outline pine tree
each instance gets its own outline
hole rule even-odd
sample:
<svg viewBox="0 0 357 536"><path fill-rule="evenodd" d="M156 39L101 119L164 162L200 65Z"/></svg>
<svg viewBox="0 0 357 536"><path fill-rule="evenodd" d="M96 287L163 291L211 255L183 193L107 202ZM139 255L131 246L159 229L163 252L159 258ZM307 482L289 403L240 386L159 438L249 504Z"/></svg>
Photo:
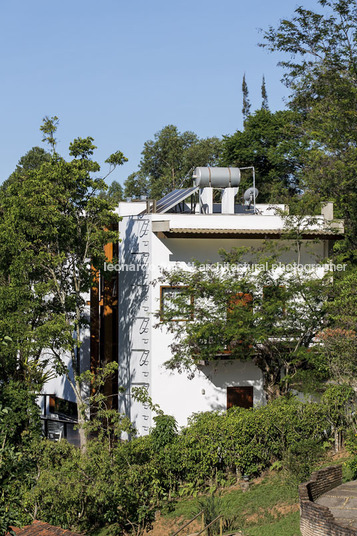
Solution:
<svg viewBox="0 0 357 536"><path fill-rule="evenodd" d="M250 109L251 105L249 100L249 96L248 87L246 81L245 74L244 74L242 83L243 103L242 113L243 115L243 121L245 122L250 114Z"/></svg>
<svg viewBox="0 0 357 536"><path fill-rule="evenodd" d="M269 110L268 99L267 91L266 88L265 77L263 74L262 81L261 91L262 99L262 104L261 109L264 110Z"/></svg>

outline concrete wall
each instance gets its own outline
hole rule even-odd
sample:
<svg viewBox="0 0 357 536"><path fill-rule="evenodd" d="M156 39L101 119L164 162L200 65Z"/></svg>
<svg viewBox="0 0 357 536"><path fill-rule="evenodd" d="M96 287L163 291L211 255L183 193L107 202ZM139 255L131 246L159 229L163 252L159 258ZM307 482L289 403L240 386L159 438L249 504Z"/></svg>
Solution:
<svg viewBox="0 0 357 536"><path fill-rule="evenodd" d="M170 228L244 228L281 228L281 219L277 216L234 215L139 214L131 216L123 216L119 229L120 233L119 256L123 270L119 274L119 385L126 390L119 398L119 410L131 418L141 435L148 433L152 424L152 412L148 404L137 402L132 395L133 388L141 387L146 389L154 404L158 404L165 413L174 415L180 426L184 426L192 413L215 410L224 410L227 406L227 387L253 386L253 405L265 404L262 372L250 361L219 360L207 366L201 366L196 369L192 378L174 371L168 371L164 364L171 356L170 346L173 340L172 335L160 324L158 313L160 306L160 287L163 283L158 281L162 267L169 268L178 265L183 268L194 260L205 262L216 262L220 260L219 249L223 248L228 251L235 247L247 247L253 250L262 246L263 240L257 238L247 239L167 238L152 232L152 223L169 221ZM318 243L309 241L303 246L301 263L313 263L324 257L326 246L324 240ZM297 262L297 255L293 246L287 248L281 260L285 262Z"/></svg>

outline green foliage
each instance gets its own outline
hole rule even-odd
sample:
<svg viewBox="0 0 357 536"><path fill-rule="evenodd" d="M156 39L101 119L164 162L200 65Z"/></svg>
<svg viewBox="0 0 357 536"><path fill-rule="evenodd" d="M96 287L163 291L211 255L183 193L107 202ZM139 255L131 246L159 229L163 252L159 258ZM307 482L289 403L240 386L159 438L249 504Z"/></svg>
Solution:
<svg viewBox="0 0 357 536"><path fill-rule="evenodd" d="M243 102L242 111L243 119L244 123L245 123L250 114L250 110L251 106L249 99L249 93L248 86L246 80L245 74L243 75L242 86Z"/></svg>
<svg viewBox="0 0 357 536"><path fill-rule="evenodd" d="M350 470L350 475L351 479L356 480L357 478L357 456L354 456L352 459L347 462L348 469Z"/></svg>
<svg viewBox="0 0 357 536"><path fill-rule="evenodd" d="M221 515L222 511L221 501L219 497L214 494L212 494L205 497L199 498L197 502L197 507L199 512L203 511L204 526L206 526L213 522L217 517ZM207 530L207 536L213 536L219 532L219 520L212 524Z"/></svg>
<svg viewBox="0 0 357 536"><path fill-rule="evenodd" d="M268 110L269 110L268 100L268 96L266 88L265 76L263 75L262 81L261 92L262 100L262 104L261 109Z"/></svg>
<svg viewBox="0 0 357 536"><path fill-rule="evenodd" d="M329 300L326 305L326 309L329 321L327 326L319 335L319 344L314 351L320 355L321 359L328 363L328 369L331 379L340 385L346 385L354 389L356 388L357 360L356 361L357 349L357 318L356 314L357 306L357 296L356 292L357 274L355 267L351 267L348 271L334 276L334 280L329 293Z"/></svg>
<svg viewBox="0 0 357 536"><path fill-rule="evenodd" d="M80 432L82 444L85 440L82 424L86 419L80 386L82 337L88 322L85 296L94 284L94 278L90 263L99 270L105 260L104 245L118 239L117 228L118 218L113 211L114 203L99 194L108 190L104 180L92 175L100 170L98 163L91 159L95 146L91 137L75 139L70 145L69 153L74 158L68 162L55 152L56 143L55 136L58 124L58 117L46 117L41 127L44 138L52 147L52 157L41 159L41 165L27 166L25 181L21 175L0 192L0 209L2 216L0 224L0 337L10 336L13 342L1 350L5 358L1 363L1 379L15 378L24 380L31 389L40 390L48 377L48 371L66 375L74 391L79 411ZM126 160L120 151L110 156L108 160L112 170ZM75 379L69 375L64 356L71 356Z"/></svg>
<svg viewBox="0 0 357 536"><path fill-rule="evenodd" d="M188 131L180 133L175 125L168 125L154 135L154 140L148 140L144 145L138 172L130 175L124 184L125 190L124 197L136 197L145 195L151 198L158 199L173 189L182 187L187 184L191 185L191 179L190 175L196 166L216 165L222 144L218 138L199 139L193 132Z"/></svg>
<svg viewBox="0 0 357 536"><path fill-rule="evenodd" d="M233 533L238 531L255 535L266 534L270 536L296 536L299 532L299 513L284 515L278 511L282 508L287 511L291 508L295 510L294 506L298 500L298 493L297 486L292 486L289 481L281 477L281 475L271 474L259 482L251 483L248 490L244 492L236 486L226 490L222 490L219 496L219 509L224 518L224 533ZM165 515L166 519L179 518L188 520L193 517L194 513L200 511L198 504L200 497L180 500L171 512Z"/></svg>
<svg viewBox="0 0 357 536"><path fill-rule="evenodd" d="M355 61L356 55L356 25L355 25L357 5L355 0L347 2L343 0L317 0L322 9L320 13L301 7L296 8L291 20L282 20L277 30L271 27L265 33L264 38L265 42L261 45L271 51L282 51L289 55L291 59L279 63L287 70L285 77L286 83L312 99L320 96L316 89L328 91L322 84L318 85L324 71L329 73L332 69L336 72L351 76L356 73L357 66ZM311 83L304 87L307 80Z"/></svg>
<svg viewBox="0 0 357 536"><path fill-rule="evenodd" d="M312 470L323 453L323 445L315 439L309 438L307 439L303 439L289 447L283 458L283 467L288 472L290 477L298 484L299 484L307 480L311 474Z"/></svg>
<svg viewBox="0 0 357 536"><path fill-rule="evenodd" d="M275 519L265 520L256 527L246 528L246 536L300 536L300 512L295 512L277 520Z"/></svg>
<svg viewBox="0 0 357 536"><path fill-rule="evenodd" d="M31 463L37 465L20 490L20 499L27 512L55 525L85 531L106 525L111 525L111 534L122 534L131 530L135 534L140 535L151 526L157 509L165 509L176 496L195 496L200 491L209 491L210 495L218 488L234 481L243 473L253 477L279 460L300 479L302 468L306 473L315 459L315 455L329 436L330 424L324 412L324 405L313 403L303 403L294 398L282 398L264 407L249 410L233 408L227 412L202 413L193 416L188 426L178 434L173 417L159 415L156 419L156 426L148 437L133 438L130 442L113 441L109 443L105 432L100 438L89 441L85 453L62 440L57 443L42 441L36 448L32 447ZM241 491L236 490L239 507L223 494L218 498L207 498L202 505L195 502L196 511L205 510L207 523L221 513L230 527L241 524L245 514L254 513L255 495L264 497L264 508L268 508L282 495L279 487L284 485L281 477L273 489L260 493L255 486L249 489L250 499L248 511ZM284 492L284 500L293 500L291 488ZM8 459L9 471L13 468ZM298 459L302 467L297 467Z"/></svg>
<svg viewBox="0 0 357 536"><path fill-rule="evenodd" d="M88 137L84 139L79 137L74 140L74 141L70 143L69 148L69 154L75 158L81 157L83 159L87 159L93 155L94 151L97 147L93 143L94 139L92 137Z"/></svg>
<svg viewBox="0 0 357 536"><path fill-rule="evenodd" d="M172 345L172 358L165 363L169 369L185 371L191 376L195 374L197 364L203 361L213 362L222 357L233 359L251 360L263 371L265 391L270 399L287 392L293 387L299 385L304 375L309 374L314 381L322 378L324 373L323 367L315 366L314 355L310 350L311 343L324 324L325 311L322 306L323 293L329 281L290 271L282 271L278 274L276 268L277 252L260 251L255 259L252 252L248 258L245 249L237 248L228 253L222 251L222 262L213 264L195 263L194 269L189 271L179 268L163 271L159 282L175 287L180 287L180 291L168 296L165 305L157 315L168 331L174 334ZM293 231L286 225L290 251L295 247L299 264L301 255L303 227ZM177 315L177 311L181 312L179 318L189 318L187 322L172 321ZM256 269L246 269L245 262L257 265Z"/></svg>
<svg viewBox="0 0 357 536"><path fill-rule="evenodd" d="M55 444L44 440L38 453L39 475L36 484L28 493L26 497L27 508L31 511L36 511L38 516L52 524L84 530L110 523L114 534L122 534L124 530L133 529L135 534L140 534L152 522L160 493L158 486L160 471L151 460L150 443L147 438L121 444L110 450L104 448L101 441L94 440L89 443L85 454L63 440Z"/></svg>
<svg viewBox="0 0 357 536"><path fill-rule="evenodd" d="M320 404L304 404L294 399L289 400L283 398L270 403L265 407L248 410L241 408L232 408L226 413L210 412L198 414L192 418L190 424L181 434L179 444L179 450L182 458L181 465L184 470L184 481L195 482L197 486L201 486L208 481L221 485L227 477L227 472L233 474L239 473L253 476L259 474L276 460L282 459L282 455L293 445L297 444L308 437L314 438L316 442L322 444L329 426Z"/></svg>
<svg viewBox="0 0 357 536"><path fill-rule="evenodd" d="M42 142L46 142L51 146L53 154L55 153L56 142L56 138L54 136L56 132L59 122L58 116L49 117L48 115L43 118L43 122L40 128L43 134Z"/></svg>
<svg viewBox="0 0 357 536"><path fill-rule="evenodd" d="M344 218L346 225L346 241L339 249L349 258L354 259L357 233L357 217L356 176L354 172L356 164L356 134L357 114L356 110L357 94L356 80L357 68L357 53L356 42L357 30L356 19L357 5L356 0L348 2L344 0L318 0L318 11L298 7L290 20L282 20L277 28L269 28L264 37L265 41L263 45L271 51L285 52L287 59L279 63L285 68L285 80L291 91L290 107L302 113L303 120L302 127L309 150L304 151L302 162L304 167L303 180L303 187L323 201L331 200L335 202L336 216Z"/></svg>
<svg viewBox="0 0 357 536"><path fill-rule="evenodd" d="M52 156L42 148L38 147L33 147L23 156L19 160L15 170L4 183L0 186L0 190L6 190L9 185L18 180L22 178L26 177L26 173L30 170L38 168L45 162L49 162Z"/></svg>
<svg viewBox="0 0 357 536"><path fill-rule="evenodd" d="M301 135L298 127L300 120L299 114L291 111L284 111L270 112L266 107L261 109L248 116L244 123L244 130L238 131L231 136L223 136L222 150L220 165L241 167L254 166L256 171L256 184L259 191L259 202L283 202L300 191L299 172L301 165L300 156L302 149ZM246 187L251 186L251 176L243 175L242 190Z"/></svg>
<svg viewBox="0 0 357 536"><path fill-rule="evenodd" d="M121 151L117 151L111 155L104 161L114 167L119 166L117 165L122 165L126 162L128 161L128 160Z"/></svg>
<svg viewBox="0 0 357 536"><path fill-rule="evenodd" d="M33 455L34 445L40 435L39 409L35 402L34 394L29 393L26 387L20 383L12 382L8 385L2 385L0 392L0 532L1 536L5 535L10 525L19 525L30 521L30 517L24 507L24 499L26 492L35 482L36 469L35 460Z"/></svg>
<svg viewBox="0 0 357 536"><path fill-rule="evenodd" d="M174 441L177 436L177 425L176 421L174 417L169 415L158 415L154 418L155 426L151 432L151 438L153 447L155 451L159 451Z"/></svg>
<svg viewBox="0 0 357 536"><path fill-rule="evenodd" d="M113 379L113 375L117 374L118 366L117 362L111 362L102 367L98 367L94 370L89 370L82 373L78 378L79 385L84 386L91 385L91 395L84 399L84 410L90 406L91 418L82 425L87 437L95 437L100 443L110 453L124 432L135 435L135 430L128 417L120 414L117 409L112 409L112 401L103 393L103 389L108 381Z"/></svg>
<svg viewBox="0 0 357 536"><path fill-rule="evenodd" d="M344 384L345 385L329 385L322 396L322 402L324 405L325 415L334 428L341 431L347 427L347 425L351 424L352 418L351 413L354 413L354 406L356 399L355 391L348 385Z"/></svg>
<svg viewBox="0 0 357 536"><path fill-rule="evenodd" d="M1 421L2 432L6 435L6 440L15 446L20 445L27 445L36 438L39 439L41 434L40 417L40 409L36 402L36 393L29 391L28 386L19 381L10 380L8 383L1 385L0 396L0 405L7 410L4 410Z"/></svg>
<svg viewBox="0 0 357 536"><path fill-rule="evenodd" d="M351 456L349 460L347 460L346 465L346 469L348 473L349 480L357 480L357 435L354 430L350 429L345 438L345 447L347 451Z"/></svg>
<svg viewBox="0 0 357 536"><path fill-rule="evenodd" d="M121 201L123 200L123 189L121 185L116 181L113 181L110 185L107 192L107 197L116 205Z"/></svg>

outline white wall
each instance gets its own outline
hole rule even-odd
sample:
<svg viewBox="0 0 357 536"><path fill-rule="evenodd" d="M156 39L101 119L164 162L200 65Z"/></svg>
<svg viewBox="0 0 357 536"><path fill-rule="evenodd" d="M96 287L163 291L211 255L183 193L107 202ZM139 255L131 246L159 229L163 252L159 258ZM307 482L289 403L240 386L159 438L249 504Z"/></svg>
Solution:
<svg viewBox="0 0 357 536"><path fill-rule="evenodd" d="M170 358L170 346L173 336L166 332L155 315L160 305L160 283L156 280L161 274L160 266L169 267L179 263L181 267L193 260L204 262L216 262L221 259L217 251L222 248L228 251L235 247L260 248L264 242L260 239L160 238L151 231L153 221L169 221L170 228L242 228L268 229L281 228L281 219L276 216L236 215L232 216L220 215L153 214L124 217L120 225L120 237L122 241L119 246L122 263L137 262L135 254L145 251L148 270L145 274L134 272L119 273L119 385L126 387L126 393L120 397L120 409L131 417L141 434L148 433L153 416L148 405L134 401L131 396L132 386L146 384L153 403L158 404L165 413L174 415L180 426L186 425L192 413L217 409L224 410L227 406L227 386L253 386L253 405L265 404L262 373L251 361L221 360L196 369L193 379L189 379L186 375L168 371L163 364ZM302 249L301 262L311 264L323 258L326 250L324 242L306 241ZM286 243L287 248L281 258L283 262L297 262L297 253L292 245ZM144 342L140 327L144 318L148 318L149 330Z"/></svg>

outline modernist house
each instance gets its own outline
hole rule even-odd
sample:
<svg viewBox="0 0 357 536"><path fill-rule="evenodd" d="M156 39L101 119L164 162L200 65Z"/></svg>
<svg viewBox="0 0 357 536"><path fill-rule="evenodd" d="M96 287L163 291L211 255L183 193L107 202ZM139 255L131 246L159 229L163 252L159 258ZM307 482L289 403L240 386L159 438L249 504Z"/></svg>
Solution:
<svg viewBox="0 0 357 536"><path fill-rule="evenodd" d="M119 364L118 378L106 386L106 393L112 401L112 406L129 416L140 434L147 434L153 424L150 404L138 402L132 395L134 387L145 387L154 404L158 404L166 414L174 415L179 425L185 425L189 416L196 412L227 408L233 405L252 406L266 403L261 370L250 361L220 360L198 367L193 379L166 369L163 364L169 359L172 335L160 327L154 315L165 303L165 294L171 290L167 285L156 283L163 267L188 266L194 259L203 262L216 262L220 260L219 251L222 247L228 251L235 247L257 248L267 239L279 239L283 231L284 219L277 211L287 209L282 205L256 204L257 190L253 187L246 191L243 198L239 191L240 171L235 168L196 168L193 188L176 190L157 202L149 200L132 200L120 203L118 209L121 220L119 226L119 242L106 248L109 261L105 267L111 278L100 277L99 289L93 289L90 299L91 330L88 350L92 367L114 360ZM333 205L328 203L311 225L307 225L303 234L304 242L300 263L310 264L328 257L333 242L343 236L343 223L333 219ZM57 379L50 385L51 395L47 397L47 412L62 407L64 399L74 402L63 380ZM292 262L296 260L293 252L286 251L282 262ZM67 411L75 408L67 404ZM313 243L313 253L308 245Z"/></svg>
<svg viewBox="0 0 357 536"><path fill-rule="evenodd" d="M195 187L184 190L177 190L158 202L124 202L119 204L120 224L118 295L119 353L119 385L125 389L125 393L119 395L119 410L129 416L141 434L148 433L152 424L152 414L149 405L138 402L132 396L133 387L145 386L154 404L158 404L165 413L175 416L179 425L185 425L189 416L194 412L224 409L233 405L249 406L263 404L265 400L261 370L249 361L216 360L213 364L200 366L191 380L184 375L169 371L162 365L170 356L170 344L173 336L161 328L153 314L165 305L165 293L171 291L167 286L155 282L161 274L161 269L176 265L185 266L194 259L203 262L216 262L220 260L219 249L223 248L228 251L235 247L246 246L257 249L265 239L277 239L282 233L284 224L282 216L276 213L276 209L284 210L284 206L258 205L255 201L256 190L250 189L246 192L244 205L237 201L239 169L197 168L195 174ZM311 264L328 256L333 241L341 237L343 230L342 222L333 221L333 208L331 204L324 207L323 212L304 232L305 245L300 260L301 264ZM287 251L281 261L290 262L296 260L293 252ZM220 203L214 203L214 193L219 188ZM313 253L307 244L313 242Z"/></svg>

